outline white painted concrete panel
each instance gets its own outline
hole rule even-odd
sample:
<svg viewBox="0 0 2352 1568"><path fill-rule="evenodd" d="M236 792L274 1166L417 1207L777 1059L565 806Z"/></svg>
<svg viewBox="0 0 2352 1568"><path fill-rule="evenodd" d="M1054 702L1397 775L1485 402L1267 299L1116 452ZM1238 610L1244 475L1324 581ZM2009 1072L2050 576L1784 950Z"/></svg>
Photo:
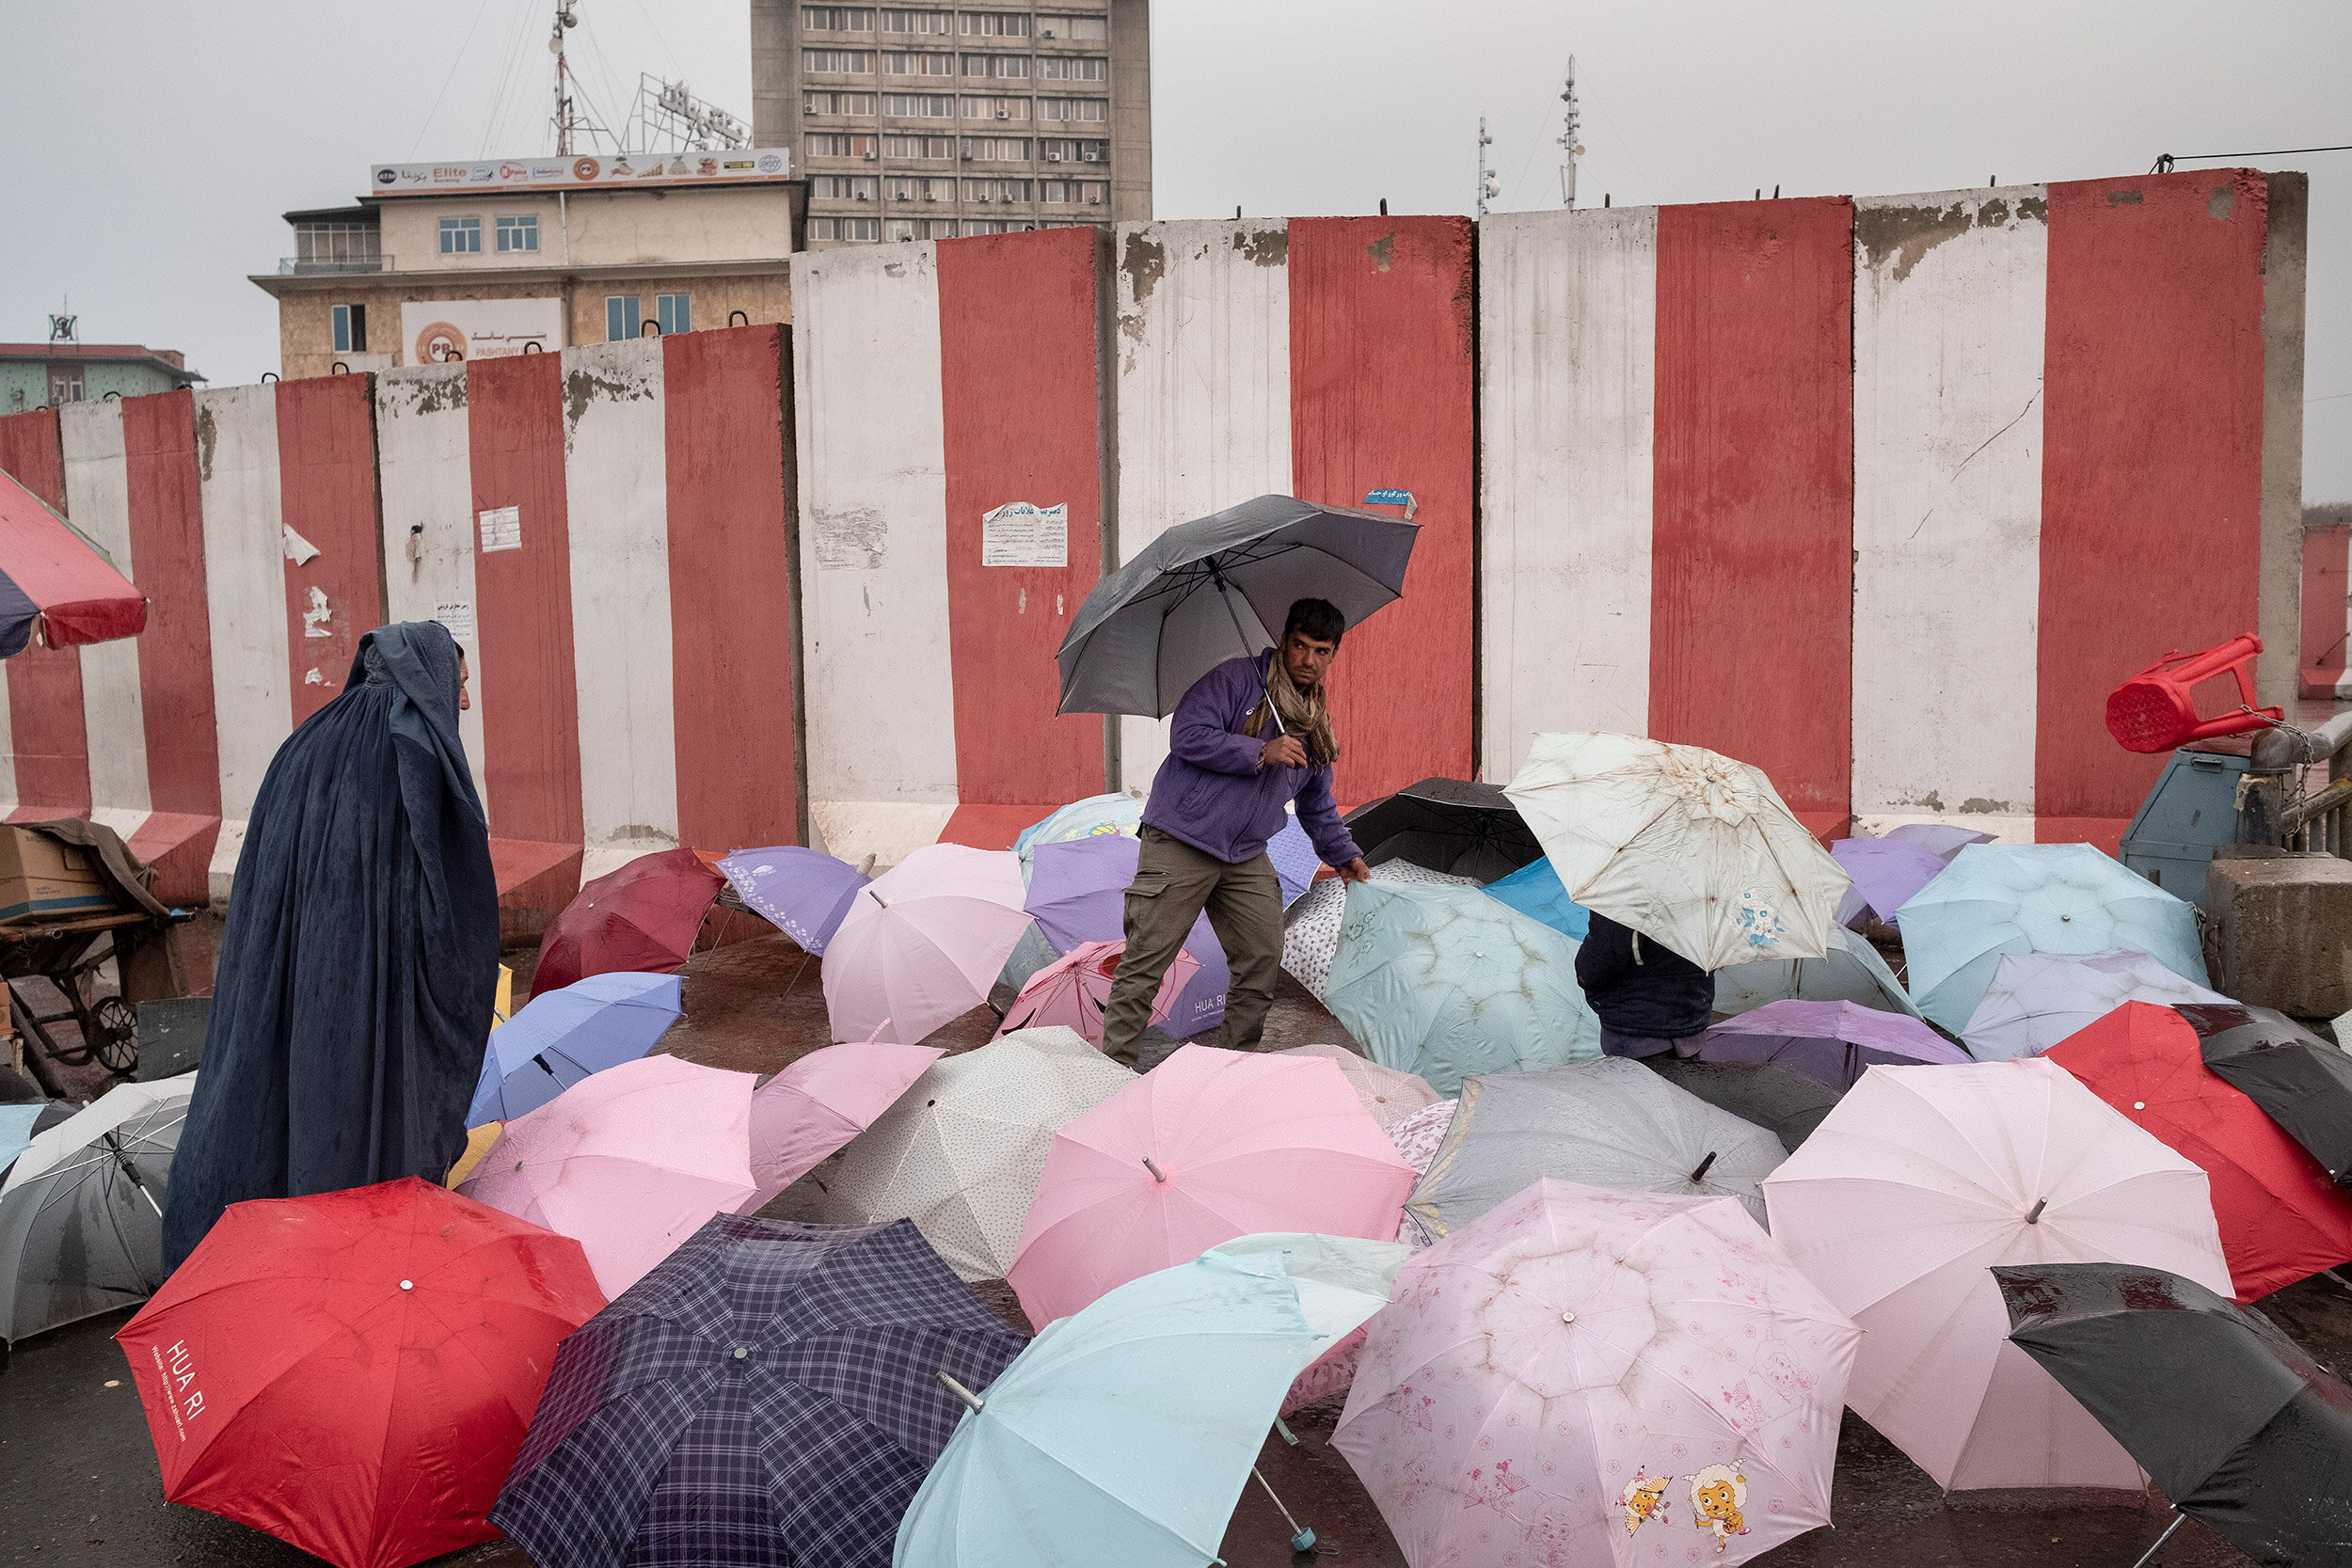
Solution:
<svg viewBox="0 0 2352 1568"><path fill-rule="evenodd" d="M94 817L116 827L126 840L151 809L139 674L139 639L130 638L84 646L81 656L84 702ZM131 556L121 404L118 401L70 404L59 413L68 514L76 527L96 541L130 580L137 583L137 564Z"/></svg>
<svg viewBox="0 0 2352 1568"><path fill-rule="evenodd" d="M802 531L801 560L808 790L814 817L896 825L866 847L889 864L937 835L898 843L943 816L933 808L957 803L954 705L948 619L943 406L935 245L922 242L793 257L794 353Z"/></svg>
<svg viewBox="0 0 2352 1568"><path fill-rule="evenodd" d="M291 732L291 678L287 631L279 455L275 387L265 385L196 392L194 415L221 784L223 826L209 870L215 897L224 903L257 794L274 754Z"/></svg>
<svg viewBox="0 0 2352 1568"><path fill-rule="evenodd" d="M397 369L377 374L375 388L379 484L389 619L478 621L470 458L464 364ZM460 732L477 791L486 811L484 657L479 636L464 640L470 673L470 707L460 715ZM419 555L411 561L408 543L415 529Z"/></svg>
<svg viewBox="0 0 2352 1568"><path fill-rule="evenodd" d="M675 847L678 841L675 724L668 543L662 356L658 338L564 350L566 432L565 479L585 852L581 878L589 880L644 854Z"/></svg>
<svg viewBox="0 0 2352 1568"><path fill-rule="evenodd" d="M1118 506L1115 559L1122 564L1170 526L1201 517L1262 494L1292 492L1287 220L1243 219L1119 225L1116 235ZM1167 752L1167 720L1120 719L1120 784L1147 790Z"/></svg>
<svg viewBox="0 0 2352 1568"><path fill-rule="evenodd" d="M0 820L16 810L21 797L16 781L11 715L8 691L8 661L0 659Z"/></svg>
<svg viewBox="0 0 2352 1568"><path fill-rule="evenodd" d="M1949 818L2009 837L2029 838L2033 812L2047 225L2040 185L1862 199L1856 203L1854 449L1853 811L1866 824Z"/></svg>
<svg viewBox="0 0 2352 1568"><path fill-rule="evenodd" d="M1502 782L1516 774L1536 733L1594 730L1646 735L1649 697L1657 252L1655 208L1494 215L1485 220L1480 233L1482 424L1484 777Z"/></svg>

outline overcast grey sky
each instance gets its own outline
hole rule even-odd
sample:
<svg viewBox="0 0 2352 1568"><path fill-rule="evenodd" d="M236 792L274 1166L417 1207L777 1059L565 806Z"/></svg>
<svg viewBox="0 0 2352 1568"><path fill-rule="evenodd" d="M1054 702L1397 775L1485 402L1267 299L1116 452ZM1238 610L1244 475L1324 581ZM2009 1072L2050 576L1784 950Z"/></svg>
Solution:
<svg viewBox="0 0 2352 1568"><path fill-rule="evenodd" d="M1540 0L1159 0L1154 20L1155 199L1159 217L1369 213L1384 196L1394 213L1470 210L1479 115L1489 117L1504 210L1557 206L1557 76L1576 54L1585 111L1581 197L1635 204L1738 198L1778 183L1786 195L1892 193L2144 172L2157 153L2243 152L2352 142L2352 5L2306 3L1741 3L1582 6ZM35 340L68 294L89 339L182 348L216 387L249 381L277 365L275 305L246 279L292 249L281 211L342 202L361 191L370 162L546 150L548 0L413 0L375 6L239 0L207 6L0 0L0 95L20 133L0 168L0 340ZM2243 161L2312 173L2306 499L2352 499L2352 152ZM581 0L576 60L612 115L623 113L640 70L686 78L703 96L749 118L747 21L743 0Z"/></svg>

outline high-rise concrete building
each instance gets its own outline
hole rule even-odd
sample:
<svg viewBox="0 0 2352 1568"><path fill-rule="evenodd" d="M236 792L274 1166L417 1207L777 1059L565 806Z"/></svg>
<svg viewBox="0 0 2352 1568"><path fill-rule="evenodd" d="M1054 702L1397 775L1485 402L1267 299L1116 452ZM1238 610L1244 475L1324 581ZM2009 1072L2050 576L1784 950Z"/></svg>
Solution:
<svg viewBox="0 0 2352 1568"><path fill-rule="evenodd" d="M790 150L808 184L807 248L1152 218L1149 0L1057 0L1053 8L921 8L751 0L755 142Z"/></svg>

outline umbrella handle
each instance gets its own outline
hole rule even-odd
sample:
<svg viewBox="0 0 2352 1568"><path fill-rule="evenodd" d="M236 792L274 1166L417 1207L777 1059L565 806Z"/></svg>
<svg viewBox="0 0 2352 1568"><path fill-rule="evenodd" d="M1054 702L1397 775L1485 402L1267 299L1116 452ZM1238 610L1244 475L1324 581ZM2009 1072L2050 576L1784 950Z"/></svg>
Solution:
<svg viewBox="0 0 2352 1568"><path fill-rule="evenodd" d="M962 1385L956 1379L942 1369L934 1374L974 1413L983 1410L984 1401Z"/></svg>
<svg viewBox="0 0 2352 1568"><path fill-rule="evenodd" d="M1316 1539L1313 1530L1300 1526L1254 1464L1250 1471L1295 1532L1290 1540L1294 1552L1303 1552L1312 1549Z"/></svg>
<svg viewBox="0 0 2352 1568"><path fill-rule="evenodd" d="M1244 657L1254 657L1257 650L1252 646L1232 599L1232 590L1213 560L1210 563L1210 572L1222 602L1227 609L1243 649ZM1288 735L1269 692L1266 698L1266 708L1279 735Z"/></svg>

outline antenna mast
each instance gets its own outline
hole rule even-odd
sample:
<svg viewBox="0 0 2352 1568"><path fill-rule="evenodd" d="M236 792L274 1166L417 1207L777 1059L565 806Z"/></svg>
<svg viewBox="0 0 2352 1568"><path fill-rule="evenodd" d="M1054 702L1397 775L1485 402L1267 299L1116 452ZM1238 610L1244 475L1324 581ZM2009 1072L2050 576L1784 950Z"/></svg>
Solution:
<svg viewBox="0 0 2352 1568"><path fill-rule="evenodd" d="M1576 90L1576 60L1572 55L1568 59L1564 88L1561 98L1565 105L1563 132L1557 141L1564 150L1562 176L1564 206L1572 211L1576 205L1577 160L1585 150L1579 138L1581 130L1581 108Z"/></svg>
<svg viewBox="0 0 2352 1568"><path fill-rule="evenodd" d="M1487 130L1486 118L1482 116L1479 122L1478 151L1478 188L1476 214L1482 218L1488 214L1488 202L1501 195L1499 175L1487 167L1487 151L1492 139Z"/></svg>
<svg viewBox="0 0 2352 1568"><path fill-rule="evenodd" d="M576 152L576 132L582 127L574 103L572 78L569 73L565 49L565 32L577 24L577 17L571 7L571 0L557 0L554 22L548 43L549 50L555 56L554 111L555 150L560 157Z"/></svg>

